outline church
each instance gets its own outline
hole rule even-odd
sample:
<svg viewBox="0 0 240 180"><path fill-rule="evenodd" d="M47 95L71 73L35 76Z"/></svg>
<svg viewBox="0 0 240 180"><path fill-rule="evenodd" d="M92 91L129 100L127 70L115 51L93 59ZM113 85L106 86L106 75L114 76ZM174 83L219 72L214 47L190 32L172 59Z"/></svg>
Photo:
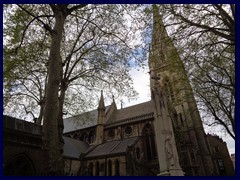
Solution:
<svg viewBox="0 0 240 180"><path fill-rule="evenodd" d="M64 142L63 153L65 165L64 174L75 176L231 176L235 175L233 165L225 142L217 136L205 133L200 115L194 97L192 89L185 70L184 65L165 28L157 6L153 5L153 21L152 42L148 60L149 68L151 100L147 102L124 108L117 109L114 97L110 105L106 107L103 92L101 92L98 106L95 110L64 119L64 127L63 138ZM42 127L35 124L10 117L4 115L4 163L4 175L42 175L44 171L45 163L41 155L42 151Z"/></svg>
<svg viewBox="0 0 240 180"><path fill-rule="evenodd" d="M229 162L230 157L225 143L219 138L205 133L203 126L193 93L183 64L176 49L167 33L157 6L153 6L153 21L152 44L150 49L148 62L149 66L151 99L150 101L129 107L117 109L114 98L110 106L105 106L103 92L101 92L98 109L76 116L64 119L64 142L65 172L71 175L94 176L124 176L128 175L151 176L201 176L224 175L234 175L234 170ZM71 148L78 150L75 158Z"/></svg>

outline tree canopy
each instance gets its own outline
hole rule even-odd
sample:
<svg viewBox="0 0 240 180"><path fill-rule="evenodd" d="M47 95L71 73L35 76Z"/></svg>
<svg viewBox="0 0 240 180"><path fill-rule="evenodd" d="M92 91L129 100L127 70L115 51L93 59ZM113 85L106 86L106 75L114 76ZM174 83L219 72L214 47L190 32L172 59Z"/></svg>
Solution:
<svg viewBox="0 0 240 180"><path fill-rule="evenodd" d="M139 21L139 10L138 6L121 5L92 5L82 4L78 5L56 4L33 4L29 5L4 5L4 12L4 25L4 105L8 112L14 111L13 105L18 109L24 109L27 113L31 112L37 124L43 123L43 149L47 160L46 173L51 174L61 174L63 169L62 152L63 142L62 138L63 128L63 114L68 113L74 110L83 109L88 105L92 103L93 97L93 92L103 89L114 95L124 95L130 98L136 96L136 91L133 90L131 77L129 75L129 70L135 63L141 66L145 51L139 48L142 43L141 34L137 32L142 30L142 22ZM34 114L38 114L37 119ZM75 104L74 108L70 108Z"/></svg>
<svg viewBox="0 0 240 180"><path fill-rule="evenodd" d="M203 119L206 125L213 127L214 126L222 127L223 131L228 133L235 140L235 5L223 4L200 4L185 4L183 5L161 5L161 8L165 23L168 31L179 51L188 73Z"/></svg>
<svg viewBox="0 0 240 180"><path fill-rule="evenodd" d="M64 111L71 115L78 113L89 108L95 103L94 99L98 99L100 90L104 89L105 93L110 97L121 98L121 96L136 97L137 93L132 86L132 81L129 72L130 68L138 64L142 64L146 57L142 56L147 52L141 50L143 38L135 31L142 31L143 25L139 22L140 16L140 9L126 5L89 5L78 11L72 11L65 23L64 27L61 51L62 64L63 68L62 77L68 87L65 98ZM19 112L20 117L25 117L25 111L41 119L39 115L41 105L44 101L47 76L48 58L50 49L51 37L50 33L45 27L53 27L54 23L54 16L49 5L9 5L4 7L4 19L9 23L4 23L4 105L8 112ZM77 6L69 5L69 9Z"/></svg>

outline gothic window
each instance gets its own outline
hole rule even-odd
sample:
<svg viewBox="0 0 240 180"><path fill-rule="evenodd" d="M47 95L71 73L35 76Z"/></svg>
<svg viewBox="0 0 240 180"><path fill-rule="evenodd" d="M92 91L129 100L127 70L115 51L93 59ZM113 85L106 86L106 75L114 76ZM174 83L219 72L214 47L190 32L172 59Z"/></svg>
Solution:
<svg viewBox="0 0 240 180"><path fill-rule="evenodd" d="M225 169L224 164L222 159L218 159L217 161L219 169L222 171L226 170Z"/></svg>
<svg viewBox="0 0 240 180"><path fill-rule="evenodd" d="M119 160L117 158L115 161L115 176L119 176L120 175L119 171L120 163L119 165Z"/></svg>
<svg viewBox="0 0 240 180"><path fill-rule="evenodd" d="M87 138L88 136L86 132L85 131L82 135L81 133L80 140L83 141L87 142Z"/></svg>
<svg viewBox="0 0 240 180"><path fill-rule="evenodd" d="M95 176L99 176L99 163L100 162L96 161L95 166Z"/></svg>
<svg viewBox="0 0 240 180"><path fill-rule="evenodd" d="M89 176L93 176L93 163L91 163L93 162L89 163L88 168L88 174Z"/></svg>
<svg viewBox="0 0 240 180"><path fill-rule="evenodd" d="M193 152L190 153L191 159L193 164L194 164L198 163L196 161L195 153Z"/></svg>
<svg viewBox="0 0 240 180"><path fill-rule="evenodd" d="M138 146L136 149L136 156L138 160L140 157L140 148Z"/></svg>
<svg viewBox="0 0 240 180"><path fill-rule="evenodd" d="M115 136L115 133L113 129L111 129L108 131L108 135L112 140Z"/></svg>
<svg viewBox="0 0 240 180"><path fill-rule="evenodd" d="M96 137L94 132L92 130L89 134L88 139L89 144L93 143L95 141L95 137Z"/></svg>
<svg viewBox="0 0 240 180"><path fill-rule="evenodd" d="M112 161L110 160L108 160L108 176L112 176Z"/></svg>
<svg viewBox="0 0 240 180"><path fill-rule="evenodd" d="M102 172L105 172L105 164L103 163L101 163L100 168L101 173ZM104 173L104 174L105 174L106 173Z"/></svg>
<svg viewBox="0 0 240 180"><path fill-rule="evenodd" d="M78 138L78 134L76 132L73 136L74 139L77 139Z"/></svg>
<svg viewBox="0 0 240 180"><path fill-rule="evenodd" d="M182 163L180 163L184 166L188 166L189 165L188 161L188 157L187 152L183 152L182 155Z"/></svg>
<svg viewBox="0 0 240 180"><path fill-rule="evenodd" d="M144 140L144 145L147 156L148 161L149 160L152 160L156 158L156 149L155 144L154 133L151 125L150 124L146 124L143 129L142 132L142 133Z"/></svg>
<svg viewBox="0 0 240 180"><path fill-rule="evenodd" d="M132 128L129 126L125 128L125 133L128 137L129 136L132 134Z"/></svg>

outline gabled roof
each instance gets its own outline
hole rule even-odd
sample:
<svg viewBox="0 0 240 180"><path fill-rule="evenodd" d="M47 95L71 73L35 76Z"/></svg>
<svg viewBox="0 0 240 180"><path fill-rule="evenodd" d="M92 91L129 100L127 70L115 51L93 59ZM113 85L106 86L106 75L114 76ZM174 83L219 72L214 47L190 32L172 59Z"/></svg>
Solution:
<svg viewBox="0 0 240 180"><path fill-rule="evenodd" d="M63 136L64 141L63 154L66 157L74 158L79 159L81 154L86 152L86 149L87 151L89 145L85 142L74 139L67 137Z"/></svg>
<svg viewBox="0 0 240 180"><path fill-rule="evenodd" d="M63 120L64 124L64 133L65 133L82 129L95 126L97 125L98 115L98 111L96 108L95 110L87 112L82 114L67 118ZM106 112L107 112L110 106L107 106L106 108Z"/></svg>
<svg viewBox="0 0 240 180"><path fill-rule="evenodd" d="M128 107L119 110L115 109L113 111L109 112L111 106L107 106L105 111L106 113L108 112L106 125L108 125L106 127L114 126L121 122L131 120L129 119L138 121L148 119L152 117L153 117L154 110L152 101L148 101L143 103ZM86 128L92 127L97 125L98 115L98 111L97 109L92 111L75 116L68 118L64 119L64 133L70 132Z"/></svg>
<svg viewBox="0 0 240 180"><path fill-rule="evenodd" d="M73 131L86 128L89 127L97 125L98 114L98 110L94 110L92 111L78 115L71 117L67 118L63 120L64 124L64 133Z"/></svg>
<svg viewBox="0 0 240 180"><path fill-rule="evenodd" d="M135 145L135 144L139 139L139 137L132 137L130 138L129 138L118 140L106 142L102 144L98 145L97 145L89 151L90 152L86 154L84 158L101 157L99 156L111 155L123 153L125 153L127 149L127 146L131 146Z"/></svg>
<svg viewBox="0 0 240 180"><path fill-rule="evenodd" d="M115 123L129 119L140 117L144 115L152 114L154 113L154 109L153 106L152 101L147 101L149 102L146 102L132 106L114 111L112 115L107 122L107 124L111 124Z"/></svg>

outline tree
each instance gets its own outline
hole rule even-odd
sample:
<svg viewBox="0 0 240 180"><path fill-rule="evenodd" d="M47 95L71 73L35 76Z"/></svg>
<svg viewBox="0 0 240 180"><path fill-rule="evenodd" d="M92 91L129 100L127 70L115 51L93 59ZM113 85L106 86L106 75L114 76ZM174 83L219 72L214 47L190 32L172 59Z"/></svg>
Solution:
<svg viewBox="0 0 240 180"><path fill-rule="evenodd" d="M210 126L217 125L221 125L225 131L235 140L235 58L235 5L223 5L219 4L207 5L201 5L195 4L193 5L185 4L183 5L162 5L161 9L163 13L165 24L169 33L178 49L184 62L193 87L198 105L202 113L205 124Z"/></svg>
<svg viewBox="0 0 240 180"><path fill-rule="evenodd" d="M63 116L65 99L71 97L71 94L66 96L66 92L73 92L80 89L95 89L98 85L126 95L130 97L136 94L131 87L131 80L128 73L132 63L128 61L131 59L141 63L137 58L138 54L138 45L142 43L132 43L132 39L130 39L132 24L128 24L124 21L126 14L131 7L126 5L75 5L51 4L49 5L29 5L5 6L5 12L11 17L6 17L10 20L4 29L5 42L4 49L4 74L6 102L11 100L13 94L19 96L17 92L21 92L21 95L35 99L43 113L43 146L46 153L47 164L46 171L49 174L59 174L63 171L62 150ZM34 89L38 89L38 98L35 97ZM29 93L22 93L22 88L26 89ZM38 48L34 48L34 44L38 44ZM32 77L36 76L36 82ZM18 80L22 83L17 84ZM42 116L39 116L39 122ZM44 71L40 71L41 67Z"/></svg>

